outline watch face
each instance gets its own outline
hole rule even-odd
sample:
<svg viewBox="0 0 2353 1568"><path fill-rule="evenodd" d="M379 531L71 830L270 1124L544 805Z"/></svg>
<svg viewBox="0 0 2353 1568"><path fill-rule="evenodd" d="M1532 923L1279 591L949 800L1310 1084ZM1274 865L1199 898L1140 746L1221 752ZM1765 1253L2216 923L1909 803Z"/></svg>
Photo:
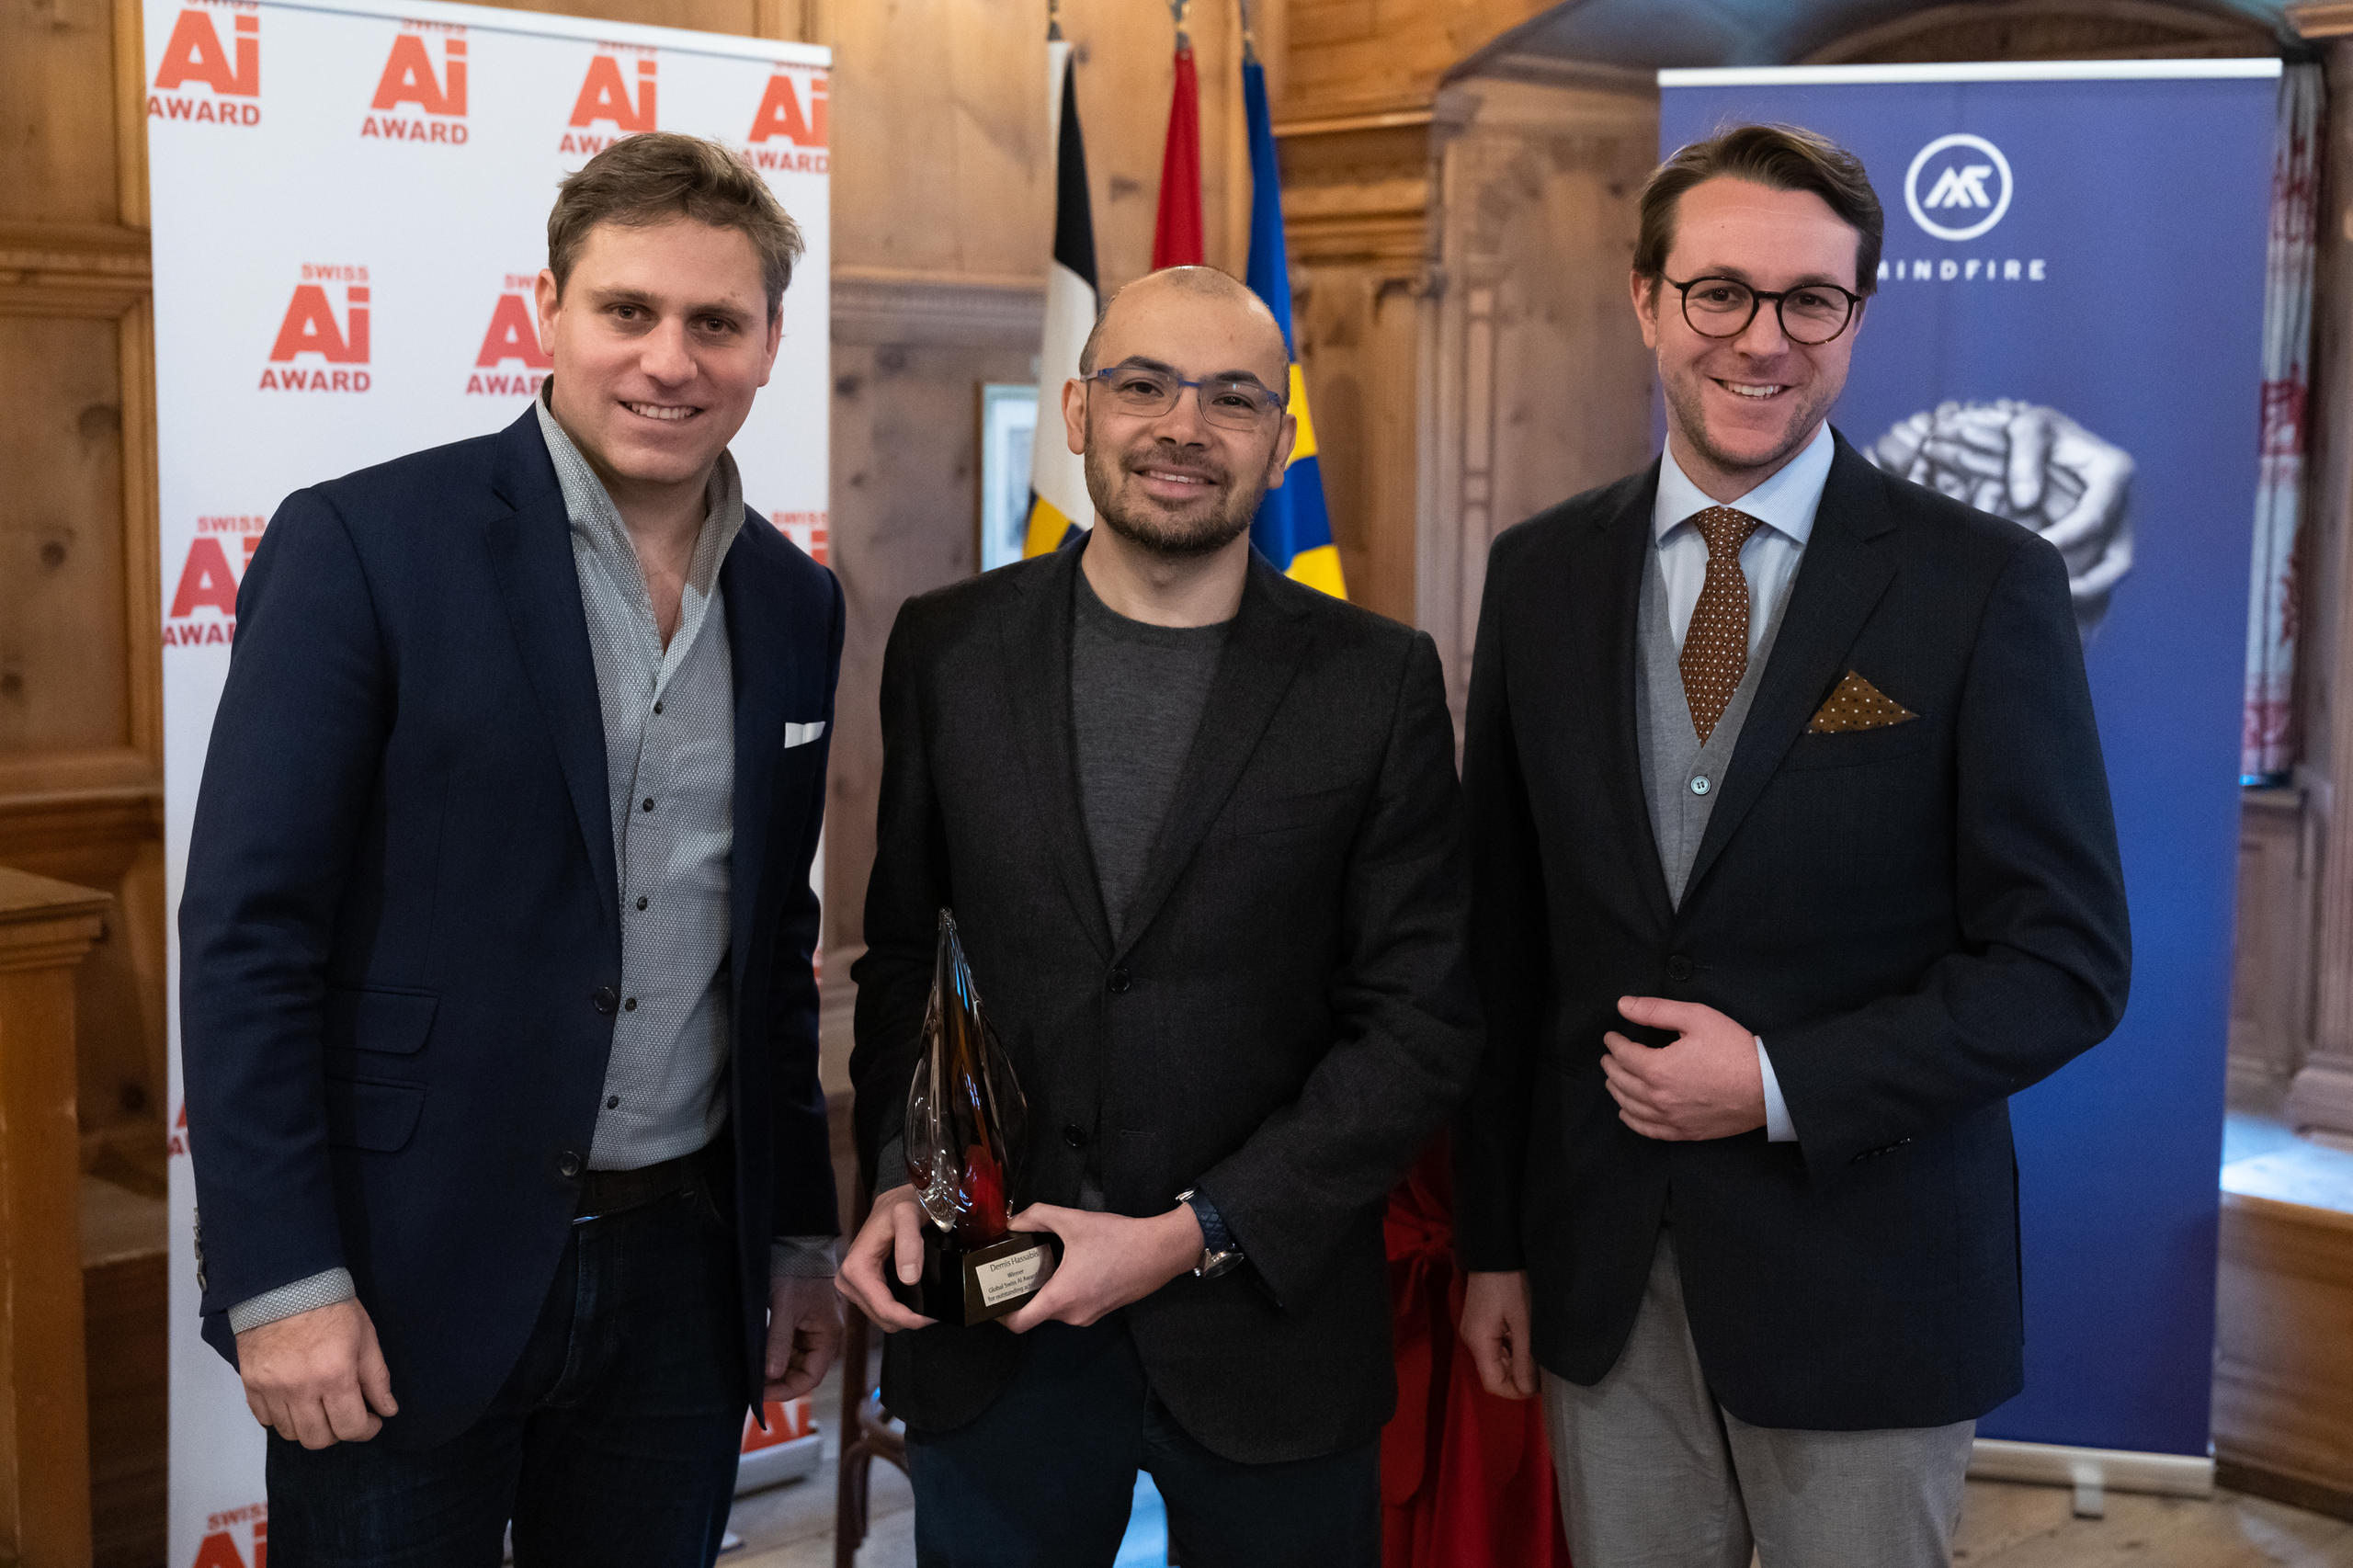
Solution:
<svg viewBox="0 0 2353 1568"><path fill-rule="evenodd" d="M1203 1263L1195 1270L1198 1276L1205 1279L1217 1278L1231 1271L1243 1261L1243 1256L1237 1249L1216 1253L1205 1253Z"/></svg>

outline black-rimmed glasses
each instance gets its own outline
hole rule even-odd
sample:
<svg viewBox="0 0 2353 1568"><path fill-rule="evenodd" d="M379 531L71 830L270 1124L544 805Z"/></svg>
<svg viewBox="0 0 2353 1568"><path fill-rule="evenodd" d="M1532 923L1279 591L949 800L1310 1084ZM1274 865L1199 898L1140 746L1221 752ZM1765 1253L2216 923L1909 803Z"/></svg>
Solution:
<svg viewBox="0 0 2353 1568"><path fill-rule="evenodd" d="M1681 293L1683 316L1695 332L1711 338L1733 338L1745 331L1764 301L1773 301L1783 334L1792 342L1810 347L1824 345L1838 337L1849 325L1861 297L1843 288L1824 283L1808 284L1782 291L1759 290L1735 278L1704 276L1687 282L1663 279Z"/></svg>
<svg viewBox="0 0 2353 1568"><path fill-rule="evenodd" d="M1163 417L1174 409L1185 388L1194 388L1204 420L1228 428L1255 430L1285 407L1285 400L1253 378L1206 378L1189 381L1162 368L1125 364L1095 371L1089 380L1104 384L1122 413L1147 418Z"/></svg>

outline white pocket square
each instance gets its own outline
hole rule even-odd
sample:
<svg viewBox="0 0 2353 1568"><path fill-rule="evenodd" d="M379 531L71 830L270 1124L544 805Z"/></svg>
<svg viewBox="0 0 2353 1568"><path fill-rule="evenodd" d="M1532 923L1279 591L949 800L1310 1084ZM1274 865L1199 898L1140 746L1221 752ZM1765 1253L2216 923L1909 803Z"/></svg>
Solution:
<svg viewBox="0 0 2353 1568"><path fill-rule="evenodd" d="M827 725L824 720L803 723L787 722L785 726L783 744L784 748L790 749L814 741L824 734Z"/></svg>

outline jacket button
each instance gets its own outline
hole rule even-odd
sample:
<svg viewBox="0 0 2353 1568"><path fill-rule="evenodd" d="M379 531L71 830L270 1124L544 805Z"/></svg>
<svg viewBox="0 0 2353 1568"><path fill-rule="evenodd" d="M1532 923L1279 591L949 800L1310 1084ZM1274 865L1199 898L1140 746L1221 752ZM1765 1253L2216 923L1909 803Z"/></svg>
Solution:
<svg viewBox="0 0 2353 1568"><path fill-rule="evenodd" d="M1084 1130L1076 1124L1064 1125L1062 1131L1062 1138L1065 1144L1074 1151L1083 1149L1086 1141Z"/></svg>
<svg viewBox="0 0 2353 1568"><path fill-rule="evenodd" d="M608 985L600 987L592 994L591 1000L593 1006L599 1014L610 1015L616 1012L619 1005L619 996L616 988Z"/></svg>
<svg viewBox="0 0 2353 1568"><path fill-rule="evenodd" d="M1695 972L1695 965L1687 955L1676 954L1669 957L1666 962L1666 974L1671 981L1678 983L1690 981Z"/></svg>
<svg viewBox="0 0 2353 1568"><path fill-rule="evenodd" d="M1131 987L1131 978L1129 971L1123 966L1115 966L1109 972L1108 983L1110 991L1114 994L1126 994Z"/></svg>
<svg viewBox="0 0 2353 1568"><path fill-rule="evenodd" d="M559 1174L567 1179L578 1176L582 1169L582 1162L579 1155L575 1152L566 1151L561 1156L557 1164Z"/></svg>

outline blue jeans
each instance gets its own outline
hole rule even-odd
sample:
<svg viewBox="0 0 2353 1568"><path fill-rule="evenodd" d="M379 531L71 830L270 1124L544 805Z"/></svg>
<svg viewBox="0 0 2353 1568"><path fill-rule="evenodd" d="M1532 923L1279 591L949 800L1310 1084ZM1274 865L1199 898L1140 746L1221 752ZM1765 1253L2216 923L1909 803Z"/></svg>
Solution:
<svg viewBox="0 0 2353 1568"><path fill-rule="evenodd" d="M947 1432L907 1431L909 1467L915 1501L916 1555L920 1568L1103 1568L1113 1562L1128 1520L1137 1471L1151 1474L1166 1505L1171 1546L1188 1568L1377 1568L1381 1559L1378 1440L1332 1455L1285 1463L1247 1464L1219 1457L1185 1434L1152 1392L1124 1320L1118 1314L1086 1329L1051 1323L1032 1331L1030 1352L1019 1374L975 1421Z"/></svg>
<svg viewBox="0 0 2353 1568"><path fill-rule="evenodd" d="M400 1451L357 1442L312 1450L271 1434L267 1466L272 1568L499 1568L505 1528L513 1521L516 1568L705 1568L716 1558L728 1517L746 1406L733 1236L699 1179L688 1190L619 1214L575 1221L544 1306L515 1369L483 1416L459 1437L426 1451Z"/></svg>

